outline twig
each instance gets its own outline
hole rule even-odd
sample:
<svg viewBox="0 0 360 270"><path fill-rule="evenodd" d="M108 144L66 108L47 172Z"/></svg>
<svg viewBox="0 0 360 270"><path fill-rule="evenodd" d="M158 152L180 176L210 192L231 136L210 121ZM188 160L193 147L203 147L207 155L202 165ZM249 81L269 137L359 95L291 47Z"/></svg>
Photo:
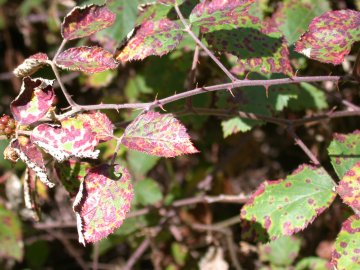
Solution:
<svg viewBox="0 0 360 270"><path fill-rule="evenodd" d="M194 40L207 54L219 67L228 77L231 81L236 81L237 79L216 57L198 38L192 31L190 26L188 25L179 8L176 2L174 6L175 8L175 10L179 17L181 21L185 28L184 31L186 31Z"/></svg>
<svg viewBox="0 0 360 270"><path fill-rule="evenodd" d="M62 51L66 44L68 40L65 38L62 40L62 42L59 47L53 58L53 61L56 61L56 59L58 56Z"/></svg>
<svg viewBox="0 0 360 270"><path fill-rule="evenodd" d="M94 270L98 270L99 253L99 243L94 243L93 246L93 262L92 269Z"/></svg>
<svg viewBox="0 0 360 270"><path fill-rule="evenodd" d="M110 162L111 167L113 165L114 165L118 152L121 146L121 141L122 137L118 138L115 139L117 139L117 143L115 148L113 156Z"/></svg>
<svg viewBox="0 0 360 270"><path fill-rule="evenodd" d="M131 270L136 263L145 251L149 248L150 244L150 242L149 238L147 238L143 240L143 241L129 259L126 264L123 268L123 270Z"/></svg>

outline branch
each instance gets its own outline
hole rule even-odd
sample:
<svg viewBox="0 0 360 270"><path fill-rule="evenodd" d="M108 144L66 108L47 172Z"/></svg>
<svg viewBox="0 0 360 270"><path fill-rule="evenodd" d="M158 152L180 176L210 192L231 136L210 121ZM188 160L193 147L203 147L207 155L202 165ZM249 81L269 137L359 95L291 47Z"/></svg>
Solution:
<svg viewBox="0 0 360 270"><path fill-rule="evenodd" d="M123 270L131 270L135 264L138 260L149 247L150 246L150 242L149 238L146 238L138 247L136 250L129 259L126 264L123 268Z"/></svg>
<svg viewBox="0 0 360 270"><path fill-rule="evenodd" d="M236 81L237 79L216 57L198 38L192 31L190 26L188 25L179 8L176 2L174 6L175 8L175 10L179 17L181 21L185 28L184 31L186 31L192 38L207 54L219 67L228 77L231 81Z"/></svg>

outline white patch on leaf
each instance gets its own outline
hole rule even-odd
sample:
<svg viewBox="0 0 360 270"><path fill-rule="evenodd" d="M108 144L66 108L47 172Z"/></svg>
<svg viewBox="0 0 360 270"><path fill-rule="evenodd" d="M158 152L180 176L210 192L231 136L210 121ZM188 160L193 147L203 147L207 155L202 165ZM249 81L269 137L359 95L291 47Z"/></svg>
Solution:
<svg viewBox="0 0 360 270"><path fill-rule="evenodd" d="M310 47L308 48L303 50L300 52L309 58L311 57L311 52L312 48Z"/></svg>

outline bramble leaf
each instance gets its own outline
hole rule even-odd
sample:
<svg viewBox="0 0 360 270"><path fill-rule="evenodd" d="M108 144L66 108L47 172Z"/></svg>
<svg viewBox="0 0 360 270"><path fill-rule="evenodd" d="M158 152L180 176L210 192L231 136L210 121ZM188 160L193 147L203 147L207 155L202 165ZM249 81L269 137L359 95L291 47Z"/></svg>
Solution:
<svg viewBox="0 0 360 270"><path fill-rule="evenodd" d="M0 243L1 241L0 250L0 258L12 258L18 260L16 261L21 261L23 256L23 246L21 229L21 225L19 220L17 216L13 212L8 210L4 208L4 206L0 204Z"/></svg>
<svg viewBox="0 0 360 270"><path fill-rule="evenodd" d="M325 0L322 7L319 0L315 1L314 0L310 3L304 3L304 1L290 0L279 4L279 6L275 13L272 16L272 21L277 27L284 35L289 45L293 44L294 42L298 40L301 35L307 30L309 25L314 17L318 16L325 12L331 9Z"/></svg>
<svg viewBox="0 0 360 270"><path fill-rule="evenodd" d="M294 270L333 270L333 268L327 260L317 257L308 257L304 258L297 263Z"/></svg>
<svg viewBox="0 0 360 270"><path fill-rule="evenodd" d="M27 209L31 210L33 218L36 222L40 220L40 211L39 206L37 202L37 196L36 187L38 176L37 178L36 172L29 168L27 168L25 172L25 175L23 185L24 199L24 203Z"/></svg>
<svg viewBox="0 0 360 270"><path fill-rule="evenodd" d="M267 181L262 184L252 196L249 202L247 202L241 211L241 218L252 222L256 222L266 229L271 239L273 240L282 235L291 235L305 228L332 203L336 195L333 190L334 186L331 178L323 168L316 168L309 165L302 165L284 180L272 181Z"/></svg>
<svg viewBox="0 0 360 270"><path fill-rule="evenodd" d="M91 169L90 170L81 184L79 191L74 202L73 207L77 217L78 230L79 236L79 242L83 244L92 243L100 240L106 237L121 225L127 213L130 209L131 202L133 197L133 189L131 184L130 175L127 170L119 165L110 166L105 164Z"/></svg>
<svg viewBox="0 0 360 270"><path fill-rule="evenodd" d="M40 78L32 79L29 77L24 77L23 81L19 95L10 103L10 108L15 120L21 124L25 124L26 125L31 124L39 120L46 115L55 99L55 95L54 90L52 86L54 81Z"/></svg>
<svg viewBox="0 0 360 270"><path fill-rule="evenodd" d="M360 162L358 162L348 171L347 171L339 183L336 190L339 195L342 199L344 203L348 205L352 208L360 212Z"/></svg>
<svg viewBox="0 0 360 270"><path fill-rule="evenodd" d="M184 154L197 153L198 151L192 144L184 126L175 118L170 114L162 114L155 112L148 112L137 117L126 129L123 135L122 142L125 146L133 150L144 152L151 155L166 157L173 157Z"/></svg>
<svg viewBox="0 0 360 270"><path fill-rule="evenodd" d="M97 32L102 29L109 27L115 21L116 15L109 10L106 6L90 5L83 7L76 7L67 14L62 24L61 31L63 38L70 40L85 37Z"/></svg>
<svg viewBox="0 0 360 270"><path fill-rule="evenodd" d="M360 269L360 255L359 257L360 249L360 217L355 215L347 219L343 224L340 232L336 240L335 245L335 249L332 255L332 262L337 270Z"/></svg>
<svg viewBox="0 0 360 270"><path fill-rule="evenodd" d="M69 118L62 121L60 126L58 125L42 124L36 127L31 134L31 140L45 151L54 157L57 161L61 162L72 157L85 158L90 158L97 159L100 150L94 150L98 143L96 135L92 130L89 124L77 119Z"/></svg>
<svg viewBox="0 0 360 270"><path fill-rule="evenodd" d="M216 0L214 1L204 1L200 3L195 7L190 16L190 21L195 25L199 26L207 41L215 49L224 52L230 53L238 57L239 68L243 70L257 71L263 73L283 73L287 75L292 75L293 73L290 63L289 56L289 52L280 32L276 28L275 30L267 25L261 25L259 18L249 14L249 9L255 0L228 0L224 1Z"/></svg>
<svg viewBox="0 0 360 270"><path fill-rule="evenodd" d="M112 139L113 137L113 132L114 126L110 120L107 116L107 115L98 111L92 111L90 112L78 114L76 115L76 119L78 119L88 124L96 135L97 140L100 142L104 142Z"/></svg>
<svg viewBox="0 0 360 270"><path fill-rule="evenodd" d="M24 77L32 75L34 73L41 68L41 67L46 65L49 59L47 55L43 53L39 53L32 55L26 59L25 59L23 63L18 66L13 72L15 76L20 77Z"/></svg>
<svg viewBox="0 0 360 270"><path fill-rule="evenodd" d="M333 136L333 140L328 148L328 152L333 166L337 174L340 179L344 177L345 173L349 171L354 165L360 161L360 131L357 130L352 133L348 134L341 134L335 133Z"/></svg>
<svg viewBox="0 0 360 270"><path fill-rule="evenodd" d="M141 60L151 55L161 56L173 50L179 44L183 37L183 31L180 23L166 19L155 21L146 21L134 29L134 31L124 45L116 54L116 60L124 62L134 60Z"/></svg>
<svg viewBox="0 0 360 270"><path fill-rule="evenodd" d="M56 65L63 69L75 71L81 71L87 73L95 73L117 68L118 64L113 57L112 53L109 52L100 47L89 47L83 46L81 47L77 47L71 48L60 53L57 57L55 61Z"/></svg>
<svg viewBox="0 0 360 270"><path fill-rule="evenodd" d="M352 10L337 10L327 12L320 16L315 18L311 23L307 32L301 36L300 40L296 43L295 48L296 51L305 55L310 58L326 63L331 63L335 65L341 64L343 62L344 58L349 52L353 43L360 40L360 12Z"/></svg>
<svg viewBox="0 0 360 270"><path fill-rule="evenodd" d="M75 197L79 189L80 183L82 182L89 171L90 167L89 163L70 159L61 163L56 163L55 165L55 169L58 176L61 182L69 193L70 197Z"/></svg>
<svg viewBox="0 0 360 270"><path fill-rule="evenodd" d="M29 138L23 136L19 136L18 139L11 140L10 146L15 150L17 154L20 158L27 166L27 167L35 172L37 177L45 184L50 188L56 185L50 181L48 177L47 172L41 151L37 147L33 142L31 142Z"/></svg>

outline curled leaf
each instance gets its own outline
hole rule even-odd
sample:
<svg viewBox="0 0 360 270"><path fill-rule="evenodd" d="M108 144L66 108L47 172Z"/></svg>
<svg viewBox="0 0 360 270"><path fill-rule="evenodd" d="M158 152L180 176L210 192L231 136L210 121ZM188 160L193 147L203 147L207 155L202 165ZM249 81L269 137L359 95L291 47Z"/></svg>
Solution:
<svg viewBox="0 0 360 270"><path fill-rule="evenodd" d="M133 196L133 189L131 184L130 175L127 170L119 165L112 166L106 164L90 169L81 185L73 205L74 210L76 214L79 237L79 242L83 244L92 243L100 240L106 237L122 224L130 207Z"/></svg>
<svg viewBox="0 0 360 270"><path fill-rule="evenodd" d="M54 81L40 78L32 79L29 77L24 77L20 93L10 105L10 108L15 120L21 124L25 124L26 125L31 124L41 119L48 112L51 107L53 103L55 98L55 94L52 86Z"/></svg>
<svg viewBox="0 0 360 270"><path fill-rule="evenodd" d="M173 157L184 154L197 153L198 151L192 144L184 126L171 114L162 114L155 112L148 112L137 117L126 129L123 135L122 142L128 148L146 153L151 155L167 157Z"/></svg>
<svg viewBox="0 0 360 270"><path fill-rule="evenodd" d="M61 31L63 38L70 40L88 36L112 25L115 20L116 15L109 10L106 6L90 5L83 7L76 7L67 14L62 24Z"/></svg>
<svg viewBox="0 0 360 270"><path fill-rule="evenodd" d="M59 54L55 61L56 65L63 69L66 69L74 71L81 71L87 73L95 73L117 68L118 64L113 57L111 53L107 51L100 47L89 47L83 46L81 47L75 47L64 51Z"/></svg>
<svg viewBox="0 0 360 270"><path fill-rule="evenodd" d="M15 76L20 77L24 77L29 76L36 72L38 70L43 66L47 64L47 60L49 60L48 56L46 54L42 53L38 53L31 56L24 60L24 62L17 67L13 72Z"/></svg>

